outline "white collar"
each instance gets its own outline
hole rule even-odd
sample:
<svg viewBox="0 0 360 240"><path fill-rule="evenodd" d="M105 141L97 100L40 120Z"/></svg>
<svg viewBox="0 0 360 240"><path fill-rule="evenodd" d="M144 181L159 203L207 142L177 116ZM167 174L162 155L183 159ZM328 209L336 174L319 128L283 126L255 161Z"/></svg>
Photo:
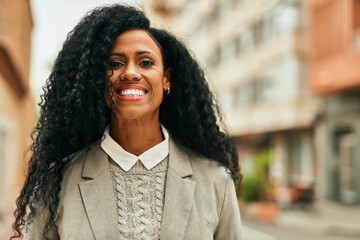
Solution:
<svg viewBox="0 0 360 240"><path fill-rule="evenodd" d="M112 139L109 133L109 126L106 127L103 134L103 138L101 142L101 148L125 171L129 171L135 164L139 159L145 167L149 170L156 166L159 163L166 158L169 153L169 135L166 129L161 125L160 125L163 134L165 138L162 142L149 149L140 155L136 156L128 152L121 147L116 141Z"/></svg>

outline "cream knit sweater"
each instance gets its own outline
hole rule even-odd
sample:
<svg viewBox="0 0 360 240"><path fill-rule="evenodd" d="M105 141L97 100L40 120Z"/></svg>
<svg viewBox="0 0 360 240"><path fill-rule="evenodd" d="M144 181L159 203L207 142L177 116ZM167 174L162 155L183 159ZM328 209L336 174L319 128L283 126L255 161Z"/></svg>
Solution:
<svg viewBox="0 0 360 240"><path fill-rule="evenodd" d="M160 239L160 235L162 215L164 200L164 196L165 184L168 162L167 158L153 168L149 170L145 168L143 164L139 161L127 172L123 171L114 161L110 162L111 167L113 186L115 196L115 200L117 204L118 220L118 225L121 237L120 239L128 240L132 239L137 240L156 240Z"/></svg>

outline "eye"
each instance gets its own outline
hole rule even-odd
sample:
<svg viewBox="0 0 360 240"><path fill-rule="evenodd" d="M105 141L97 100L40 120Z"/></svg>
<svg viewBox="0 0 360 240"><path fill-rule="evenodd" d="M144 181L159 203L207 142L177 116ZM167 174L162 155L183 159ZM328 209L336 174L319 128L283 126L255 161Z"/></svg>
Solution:
<svg viewBox="0 0 360 240"><path fill-rule="evenodd" d="M108 63L110 68L112 69L116 69L121 67L125 64L120 61L118 61L112 60L114 61L109 61L109 63Z"/></svg>
<svg viewBox="0 0 360 240"><path fill-rule="evenodd" d="M150 60L147 59L142 61L138 64L142 67L149 67L153 65L153 62Z"/></svg>

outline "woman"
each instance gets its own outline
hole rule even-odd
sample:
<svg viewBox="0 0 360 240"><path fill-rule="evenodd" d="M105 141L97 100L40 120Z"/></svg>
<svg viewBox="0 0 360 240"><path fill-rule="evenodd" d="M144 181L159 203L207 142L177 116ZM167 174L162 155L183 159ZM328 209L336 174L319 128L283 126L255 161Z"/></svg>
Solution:
<svg viewBox="0 0 360 240"><path fill-rule="evenodd" d="M60 52L47 82L41 104L41 115L34 132L33 153L25 183L17 202L16 219L14 227L19 238L26 222L25 237L29 239L241 239L240 218L233 181L238 179L239 169L236 151L229 139L220 129L217 122L221 118L217 106L206 82L203 71L184 45L168 32L150 27L149 21L142 12L127 6L114 5L95 9L84 17L69 35Z"/></svg>

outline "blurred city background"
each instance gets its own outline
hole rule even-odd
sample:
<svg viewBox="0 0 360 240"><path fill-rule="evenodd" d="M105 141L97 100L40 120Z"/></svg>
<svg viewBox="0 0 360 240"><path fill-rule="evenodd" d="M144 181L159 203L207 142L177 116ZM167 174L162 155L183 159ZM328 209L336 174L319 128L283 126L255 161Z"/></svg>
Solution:
<svg viewBox="0 0 360 240"><path fill-rule="evenodd" d="M243 234L244 240L323 239L335 240L360 239L360 0L136 0L127 2L143 9L156 26L169 29L186 42L206 71L211 86L216 92L224 113L229 134L236 140L243 177L242 185L237 187L244 226ZM98 0L57 1L53 0L0 0L0 239L7 239L13 219L14 203L23 182L31 141L30 134L38 115L37 104L40 100L41 88L50 72L52 63L68 33L82 16L93 7L122 1Z"/></svg>

